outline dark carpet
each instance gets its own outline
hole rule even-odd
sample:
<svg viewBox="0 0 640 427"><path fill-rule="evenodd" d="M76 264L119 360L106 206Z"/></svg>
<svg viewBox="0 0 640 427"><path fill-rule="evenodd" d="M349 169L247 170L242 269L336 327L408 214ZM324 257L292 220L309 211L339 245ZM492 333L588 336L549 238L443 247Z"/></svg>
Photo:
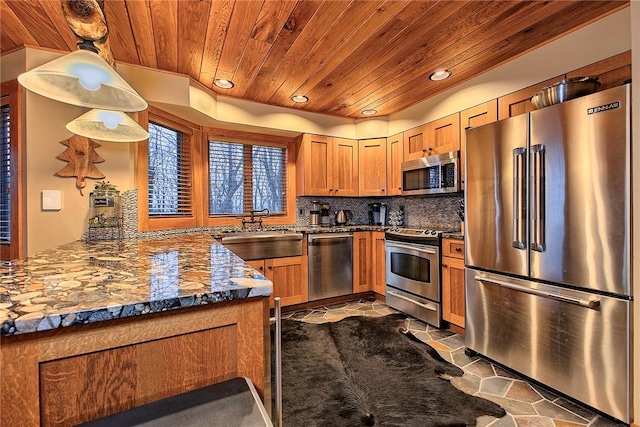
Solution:
<svg viewBox="0 0 640 427"><path fill-rule="evenodd" d="M500 417L506 414L501 407L489 401L469 395L455 388L446 378L463 374L462 370L444 360L433 348L422 342L404 329L405 315L395 314L378 318L364 317L349 317L341 321L321 324L312 324L291 320L282 320L283 426L291 427L321 426L325 427L358 426L456 426L475 425L477 417L484 415Z"/></svg>

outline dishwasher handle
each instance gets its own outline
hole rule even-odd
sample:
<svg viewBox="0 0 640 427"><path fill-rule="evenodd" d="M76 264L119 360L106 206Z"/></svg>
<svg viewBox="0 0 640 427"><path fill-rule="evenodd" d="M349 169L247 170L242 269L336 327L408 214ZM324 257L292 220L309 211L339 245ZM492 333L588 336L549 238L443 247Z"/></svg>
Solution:
<svg viewBox="0 0 640 427"><path fill-rule="evenodd" d="M354 234L350 233L322 233L324 234L319 234L309 235L308 238L309 243L311 243L315 241L331 239L352 239Z"/></svg>

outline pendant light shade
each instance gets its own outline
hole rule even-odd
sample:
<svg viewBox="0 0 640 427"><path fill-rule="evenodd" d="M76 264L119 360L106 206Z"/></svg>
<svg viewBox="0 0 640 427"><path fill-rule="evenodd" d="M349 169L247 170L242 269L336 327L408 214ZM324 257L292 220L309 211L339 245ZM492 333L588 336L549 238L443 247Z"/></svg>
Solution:
<svg viewBox="0 0 640 427"><path fill-rule="evenodd" d="M96 140L114 142L135 142L148 139L149 135L145 130L126 114L121 112L105 110L93 109L70 122L66 126L67 130L75 134Z"/></svg>
<svg viewBox="0 0 640 427"><path fill-rule="evenodd" d="M35 68L18 76L18 81L26 88L40 95L62 102L83 107L133 112L146 109L148 104L112 67L97 54L87 50L81 49Z"/></svg>

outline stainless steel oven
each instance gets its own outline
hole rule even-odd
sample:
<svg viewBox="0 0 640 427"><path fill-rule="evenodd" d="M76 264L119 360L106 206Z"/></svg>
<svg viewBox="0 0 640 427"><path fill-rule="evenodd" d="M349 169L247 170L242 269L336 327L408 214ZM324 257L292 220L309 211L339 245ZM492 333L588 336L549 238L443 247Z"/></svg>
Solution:
<svg viewBox="0 0 640 427"><path fill-rule="evenodd" d="M386 270L386 301L387 305L411 315L437 327L441 327L441 313L440 260L439 233L431 230L422 230L405 229L393 231L387 231L385 235Z"/></svg>

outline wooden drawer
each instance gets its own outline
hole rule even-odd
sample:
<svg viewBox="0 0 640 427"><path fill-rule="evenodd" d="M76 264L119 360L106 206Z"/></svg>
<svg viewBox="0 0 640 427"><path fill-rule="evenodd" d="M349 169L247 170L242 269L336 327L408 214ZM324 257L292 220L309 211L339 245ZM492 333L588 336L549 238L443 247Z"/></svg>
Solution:
<svg viewBox="0 0 640 427"><path fill-rule="evenodd" d="M464 259L464 241L456 239L443 239L443 243L442 254L443 257L452 257L462 259Z"/></svg>

